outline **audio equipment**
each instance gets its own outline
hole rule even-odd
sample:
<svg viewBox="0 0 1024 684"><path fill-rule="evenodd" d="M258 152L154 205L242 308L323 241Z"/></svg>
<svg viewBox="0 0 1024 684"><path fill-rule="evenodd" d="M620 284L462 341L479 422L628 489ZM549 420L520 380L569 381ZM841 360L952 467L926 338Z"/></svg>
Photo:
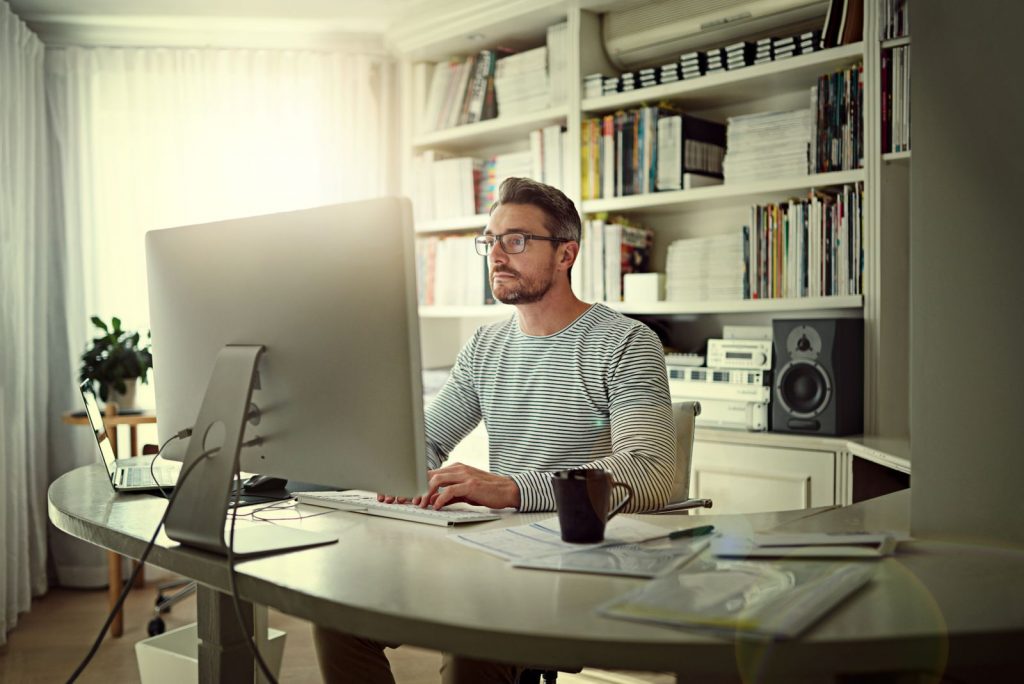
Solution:
<svg viewBox="0 0 1024 684"><path fill-rule="evenodd" d="M772 357L772 341L759 340L725 339L709 339L707 350L707 366L711 368L767 370L771 369Z"/></svg>
<svg viewBox="0 0 1024 684"><path fill-rule="evenodd" d="M863 319L773 320L774 346L776 352L772 409L772 431L779 432L836 435L859 433L863 430Z"/></svg>

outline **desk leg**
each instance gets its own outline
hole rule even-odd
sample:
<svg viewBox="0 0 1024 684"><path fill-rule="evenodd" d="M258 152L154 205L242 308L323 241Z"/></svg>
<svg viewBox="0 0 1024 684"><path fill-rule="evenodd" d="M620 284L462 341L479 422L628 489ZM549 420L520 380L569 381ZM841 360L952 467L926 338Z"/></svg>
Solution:
<svg viewBox="0 0 1024 684"><path fill-rule="evenodd" d="M123 588L122 565L122 559L120 555L108 550L108 602L109 610L113 610ZM109 632L111 637L118 637L122 636L123 630L123 611L118 611L115 615L110 627Z"/></svg>
<svg viewBox="0 0 1024 684"><path fill-rule="evenodd" d="M242 600L241 608L245 629L240 629L233 609L231 596L214 590L199 584L197 591L199 678L200 684L231 683L252 684L254 680L254 661L245 642L253 632L253 607L251 603Z"/></svg>

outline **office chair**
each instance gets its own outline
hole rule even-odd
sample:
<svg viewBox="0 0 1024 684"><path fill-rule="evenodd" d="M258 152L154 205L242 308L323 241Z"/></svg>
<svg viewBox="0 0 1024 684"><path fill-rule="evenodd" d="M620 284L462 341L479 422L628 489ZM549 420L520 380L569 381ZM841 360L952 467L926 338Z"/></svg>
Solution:
<svg viewBox="0 0 1024 684"><path fill-rule="evenodd" d="M688 499L692 455L695 432L695 420L702 408L697 400L684 402L673 403L673 414L677 445L671 497L662 511L666 512L696 508L712 508L712 501L705 499ZM540 684L542 680L546 684L554 684L557 680L558 671L527 668L520 675L516 684ZM565 672L578 673L581 669L569 670Z"/></svg>

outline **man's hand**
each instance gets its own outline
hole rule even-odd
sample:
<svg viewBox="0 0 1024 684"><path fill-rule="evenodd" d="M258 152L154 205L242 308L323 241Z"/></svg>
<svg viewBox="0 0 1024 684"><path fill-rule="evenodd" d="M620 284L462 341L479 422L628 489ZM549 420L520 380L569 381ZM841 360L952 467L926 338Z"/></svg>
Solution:
<svg viewBox="0 0 1024 684"><path fill-rule="evenodd" d="M497 509L509 507L518 508L521 502L518 485L509 477L495 474L462 464L455 464L442 468L428 471L429 490L424 496L413 499L413 503L422 507L431 507L437 510L448 504L463 502Z"/></svg>

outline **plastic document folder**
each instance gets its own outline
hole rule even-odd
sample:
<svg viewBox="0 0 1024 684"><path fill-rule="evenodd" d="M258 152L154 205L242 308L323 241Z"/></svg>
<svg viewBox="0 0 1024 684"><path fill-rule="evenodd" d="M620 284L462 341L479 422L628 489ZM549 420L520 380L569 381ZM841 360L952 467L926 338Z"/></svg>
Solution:
<svg viewBox="0 0 1024 684"><path fill-rule="evenodd" d="M720 557L745 558L877 558L892 555L900 538L896 533L796 533L782 534L778 533L756 534L751 537L724 536L715 539L712 545L713 554Z"/></svg>
<svg viewBox="0 0 1024 684"><path fill-rule="evenodd" d="M835 606L870 580L877 565L872 563L821 561L744 561L716 559L706 554L688 564L681 572L653 580L638 590L617 599L600 608L599 612L608 617L708 631L726 636L775 639L796 637Z"/></svg>
<svg viewBox="0 0 1024 684"><path fill-rule="evenodd" d="M685 540L668 540L657 543L623 544L564 552L512 561L515 567L560 571L615 575L649 578L658 577L677 569L695 557L710 544L710 537Z"/></svg>

